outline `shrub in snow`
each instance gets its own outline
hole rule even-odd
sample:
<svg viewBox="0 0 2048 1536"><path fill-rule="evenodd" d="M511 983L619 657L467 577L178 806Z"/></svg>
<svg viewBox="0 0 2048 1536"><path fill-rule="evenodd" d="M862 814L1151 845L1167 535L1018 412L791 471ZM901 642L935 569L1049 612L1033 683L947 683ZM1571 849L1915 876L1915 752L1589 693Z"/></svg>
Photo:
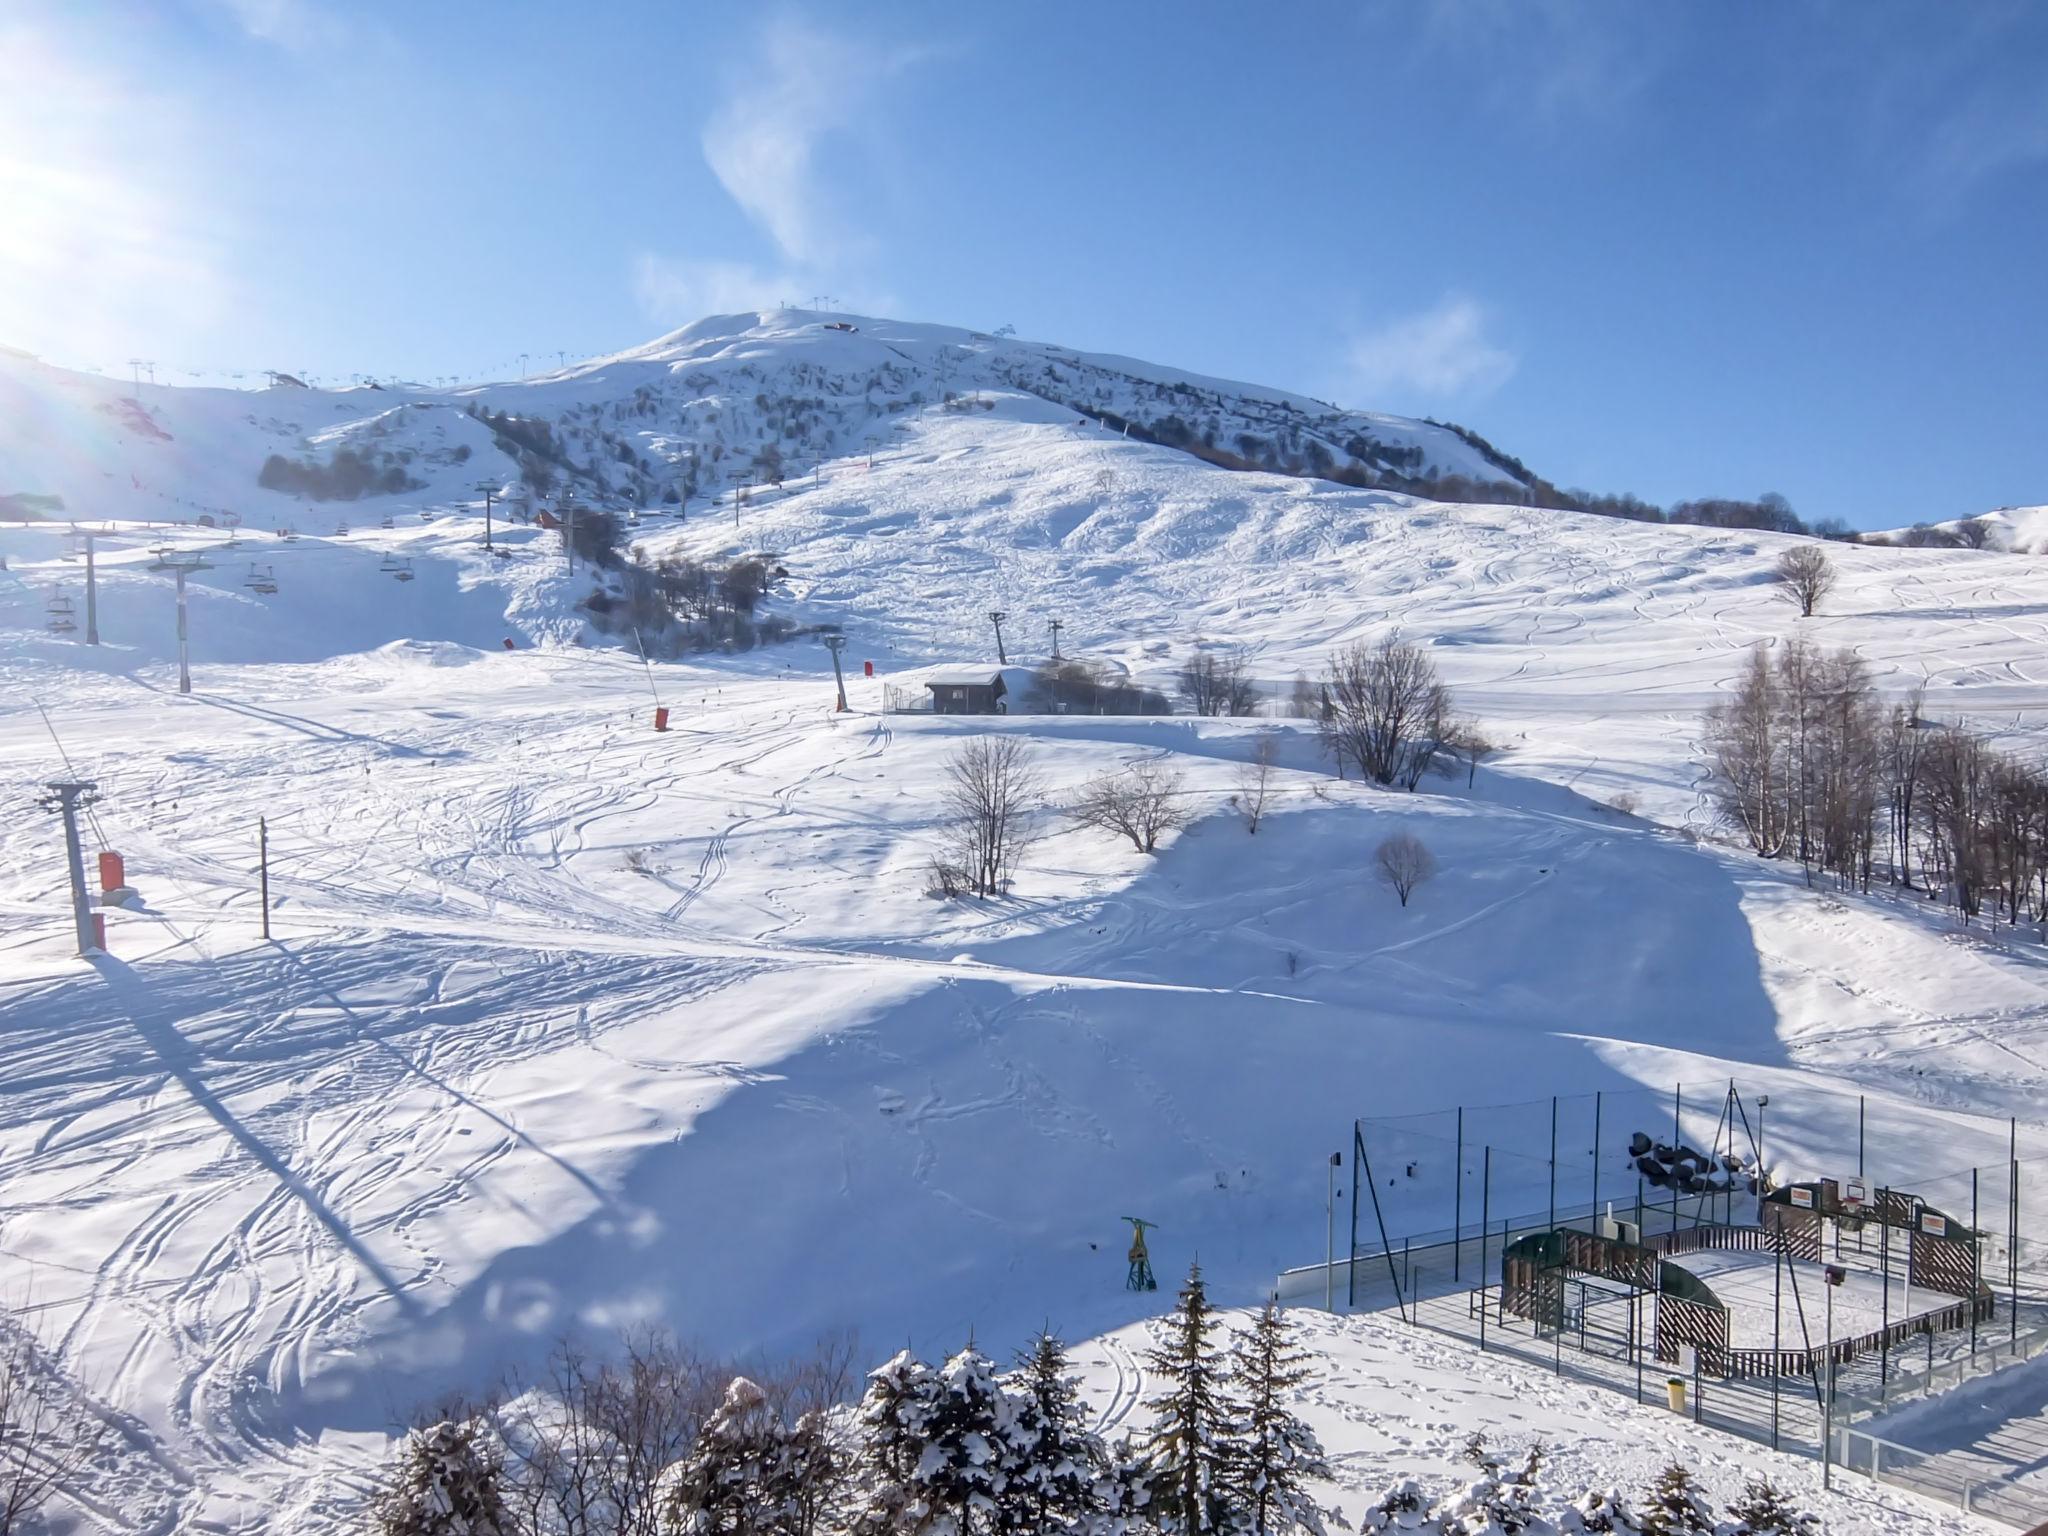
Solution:
<svg viewBox="0 0 2048 1536"><path fill-rule="evenodd" d="M1593 1536L1640 1536L1639 1528L1616 1489L1588 1491L1566 1508L1559 1522L1560 1531L1575 1536L1579 1533L1589 1533Z"/></svg>
<svg viewBox="0 0 2048 1536"><path fill-rule="evenodd" d="M1393 1484L1375 1503L1366 1509L1360 1523L1360 1532L1369 1533L1387 1531L1399 1532L1424 1530L1429 1522L1431 1501L1414 1479L1401 1479Z"/></svg>
<svg viewBox="0 0 2048 1536"><path fill-rule="evenodd" d="M1797 1509L1767 1477L1759 1476L1729 1506L1728 1513L1734 1524L1727 1536L1804 1536L1819 1530L1819 1518Z"/></svg>
<svg viewBox="0 0 2048 1536"><path fill-rule="evenodd" d="M802 1517L816 1472L806 1426L787 1427L755 1382L740 1376L729 1384L720 1408L706 1421L690 1454L665 1474L658 1502L661 1536L787 1536L807 1526Z"/></svg>
<svg viewBox="0 0 2048 1536"><path fill-rule="evenodd" d="M462 1423L444 1422L406 1436L392 1481L376 1503L374 1515L376 1536L507 1536L511 1528L501 1497L499 1463L484 1428L473 1421Z"/></svg>
<svg viewBox="0 0 2048 1536"><path fill-rule="evenodd" d="M1486 1451L1482 1438L1474 1435L1463 1455L1479 1469L1478 1478L1440 1502L1434 1512L1443 1536L1517 1536L1521 1533L1554 1532L1555 1527L1542 1518L1537 1502L1537 1478L1544 1452L1540 1442L1531 1448L1521 1469L1506 1473L1499 1462Z"/></svg>
<svg viewBox="0 0 2048 1536"><path fill-rule="evenodd" d="M1684 1466L1675 1463L1666 1466L1646 1500L1639 1522L1643 1536L1712 1536L1716 1526L1711 1507L1695 1487L1690 1473Z"/></svg>

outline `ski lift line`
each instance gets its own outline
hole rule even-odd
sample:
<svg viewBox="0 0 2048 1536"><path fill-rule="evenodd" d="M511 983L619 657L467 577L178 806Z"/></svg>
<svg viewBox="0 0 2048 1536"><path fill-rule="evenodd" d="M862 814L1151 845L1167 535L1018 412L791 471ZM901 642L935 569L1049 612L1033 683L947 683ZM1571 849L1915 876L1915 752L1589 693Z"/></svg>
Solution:
<svg viewBox="0 0 2048 1536"><path fill-rule="evenodd" d="M46 707L39 698L32 696L34 702L69 776L74 780L78 780L80 776L63 744ZM103 850L109 846L109 841L98 818L92 802L86 801L81 807L97 841L99 848Z"/></svg>

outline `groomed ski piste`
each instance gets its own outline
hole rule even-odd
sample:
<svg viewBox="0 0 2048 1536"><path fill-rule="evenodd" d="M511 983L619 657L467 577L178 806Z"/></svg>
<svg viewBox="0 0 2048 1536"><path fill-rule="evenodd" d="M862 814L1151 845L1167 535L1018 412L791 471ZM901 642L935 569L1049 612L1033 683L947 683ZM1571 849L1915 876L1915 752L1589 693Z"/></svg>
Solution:
<svg viewBox="0 0 2048 1536"><path fill-rule="evenodd" d="M1411 498L1209 466L989 380L971 410L900 411L781 489L637 525L650 553L777 556L770 611L847 634L848 713L817 638L652 666L586 625L555 534L500 518L487 555L477 480L513 473L488 438L405 494L319 506L252 489L273 397L144 389L173 443L125 442L107 474L66 406L137 392L8 361L8 386L52 433L7 437L0 491L51 489L101 542L97 649L47 628L52 589L83 595L62 522L0 527L0 1070L0 1286L89 1410L119 1430L73 1520L95 1532L338 1532L414 1406L537 1365L556 1338L655 1323L739 1357L858 1328L866 1352L1011 1347L1048 1320L1075 1342L1107 1421L1142 1420L1138 1330L1197 1256L1222 1301L1255 1305L1280 1269L1322 1256L1326 1163L1359 1115L1690 1081L1824 1088L1941 1116L2018 1116L2022 1157L2047 1152L2048 972L2033 933L1959 927L1934 903L1846 893L1714 842L1696 725L1752 645L1795 633L1861 652L1888 688L1925 687L1927 712L2033 741L2048 702L2048 562L1996 551L1831 548L1843 578L1820 616L1800 622L1769 581L1785 538ZM1376 1316L1302 1315L1323 1368L1313 1407L1354 1509L1396 1475L1435 1475L1474 1429L1510 1450L1541 1434L1586 1478L1639 1487L1680 1454L1723 1496L1763 1466L1845 1533L1997 1528L1867 1482L1822 1497L1815 1467ZM992 662L988 611L1011 613L1012 662L1041 660L1056 616L1063 648L1162 684L1197 642L1251 646L1261 676L1314 675L1334 647L1394 630L1421 643L1504 750L1476 774L1405 795L1335 779L1303 725L1285 721L887 715L884 685L926 667ZM945 760L984 731L1025 737L1053 802L1105 767L1154 758L1182 772L1197 819L1150 857L1045 813L1007 900L944 902L927 894ZM59 825L34 799L67 772L99 785L87 847L120 851L138 902L107 914L108 955L73 956ZM1372 849L1391 830L1421 835L1441 867L1404 910L1371 875ZM1275 808L1251 837L1230 805L1240 768L1262 737L1278 741ZM176 694L175 616L157 547L211 564L190 577L192 695ZM817 345L814 322L770 315L718 344L756 358ZM1151 1219L1159 1295L1123 1290L1124 1215ZM222 530L160 524L233 499L248 510L234 551ZM271 940L259 936L257 818L270 840ZM1831 1156L1784 1127L1774 1162ZM494 390L584 390L583 376Z"/></svg>

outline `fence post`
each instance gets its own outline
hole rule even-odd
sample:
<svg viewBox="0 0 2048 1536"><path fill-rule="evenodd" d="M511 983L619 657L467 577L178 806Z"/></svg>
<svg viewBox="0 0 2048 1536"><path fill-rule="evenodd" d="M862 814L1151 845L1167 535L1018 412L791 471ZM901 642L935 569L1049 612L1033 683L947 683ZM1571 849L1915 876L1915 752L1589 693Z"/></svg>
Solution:
<svg viewBox="0 0 2048 1536"><path fill-rule="evenodd" d="M1591 1206L1595 1232L1601 1231L1599 1205L1599 1175L1601 1156L1602 1091L1595 1091L1595 1117L1592 1156L1592 1193Z"/></svg>
<svg viewBox="0 0 2048 1536"><path fill-rule="evenodd" d="M1452 1241L1453 1253L1453 1276L1454 1284L1461 1280L1462 1216L1462 1135L1463 1109L1461 1104L1456 1110L1456 1147L1454 1159L1454 1225Z"/></svg>
<svg viewBox="0 0 2048 1536"><path fill-rule="evenodd" d="M1480 1284L1478 1290L1480 1317L1480 1347L1483 1353L1486 1348L1486 1311L1485 1282L1490 1211L1490 1144L1484 1148L1483 1158L1481 1254Z"/></svg>

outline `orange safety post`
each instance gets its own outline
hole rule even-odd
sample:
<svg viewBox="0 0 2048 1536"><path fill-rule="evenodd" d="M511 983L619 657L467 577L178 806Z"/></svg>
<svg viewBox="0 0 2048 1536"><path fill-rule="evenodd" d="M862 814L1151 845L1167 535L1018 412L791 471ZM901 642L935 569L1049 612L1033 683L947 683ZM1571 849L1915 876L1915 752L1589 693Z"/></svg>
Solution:
<svg viewBox="0 0 2048 1536"><path fill-rule="evenodd" d="M654 715L654 729L659 732L664 732L668 729L669 709L665 706L657 706Z"/></svg>
<svg viewBox="0 0 2048 1536"><path fill-rule="evenodd" d="M874 665L871 659L864 662L864 675L869 678L874 677Z"/></svg>
<svg viewBox="0 0 2048 1536"><path fill-rule="evenodd" d="M104 914L94 913L92 919L95 948L101 951L106 951L106 931Z"/></svg>
<svg viewBox="0 0 2048 1536"><path fill-rule="evenodd" d="M117 853L109 850L99 852L98 859L100 883L103 892L114 890L126 885L123 858Z"/></svg>

